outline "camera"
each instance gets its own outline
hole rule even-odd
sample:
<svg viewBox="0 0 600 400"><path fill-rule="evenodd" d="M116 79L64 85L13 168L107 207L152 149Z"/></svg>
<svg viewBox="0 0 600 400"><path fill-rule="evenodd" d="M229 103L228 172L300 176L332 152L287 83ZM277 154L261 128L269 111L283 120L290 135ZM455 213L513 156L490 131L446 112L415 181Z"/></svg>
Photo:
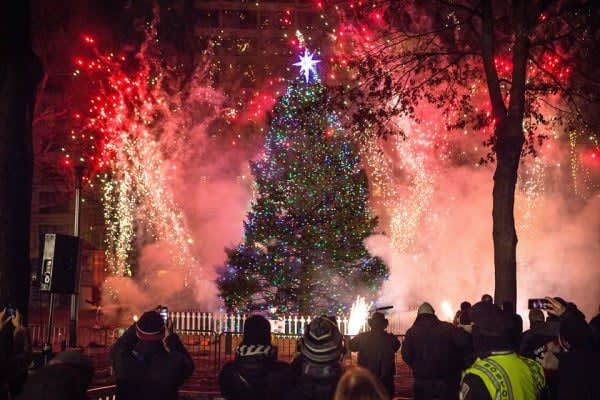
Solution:
<svg viewBox="0 0 600 400"><path fill-rule="evenodd" d="M528 299L528 308L531 309L542 309L540 310L546 309L549 301L543 298L538 298L536 299Z"/></svg>
<svg viewBox="0 0 600 400"><path fill-rule="evenodd" d="M12 305L9 304L6 308L6 312L8 316L13 317L16 315L16 308Z"/></svg>
<svg viewBox="0 0 600 400"><path fill-rule="evenodd" d="M164 306L160 306L162 307L159 307L158 311L163 320L163 321L166 325L168 318L168 308Z"/></svg>

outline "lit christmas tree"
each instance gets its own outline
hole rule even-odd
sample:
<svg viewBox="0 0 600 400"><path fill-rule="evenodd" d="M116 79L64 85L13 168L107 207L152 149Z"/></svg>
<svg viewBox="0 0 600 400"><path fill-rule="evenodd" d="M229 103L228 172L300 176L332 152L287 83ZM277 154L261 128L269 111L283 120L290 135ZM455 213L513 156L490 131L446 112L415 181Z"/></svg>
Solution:
<svg viewBox="0 0 600 400"><path fill-rule="evenodd" d="M291 312L312 314L341 312L348 309L358 293L373 299L389 271L380 259L370 256L362 241L372 233L378 221L367 210L368 190L366 173L361 169L359 157L341 128L336 116L331 110L329 96L317 77L315 66L317 62L306 50L299 63L302 77L290 83L287 92L275 106L273 119L266 138L264 159L250 164L256 183L257 195L246 221L244 242L234 249L228 249L228 259L221 271L217 282L222 296L228 309L238 311L276 308L278 312Z"/></svg>

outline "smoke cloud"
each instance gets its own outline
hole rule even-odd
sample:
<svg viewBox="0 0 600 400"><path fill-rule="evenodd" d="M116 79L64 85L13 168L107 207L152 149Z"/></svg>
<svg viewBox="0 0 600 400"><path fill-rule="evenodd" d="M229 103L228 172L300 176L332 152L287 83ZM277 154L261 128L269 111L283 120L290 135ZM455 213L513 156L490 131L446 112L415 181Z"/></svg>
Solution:
<svg viewBox="0 0 600 400"><path fill-rule="evenodd" d="M368 167L372 189L376 180L380 191L392 193L392 201L373 190L372 209L380 218L379 233L368 238L365 243L371 254L381 257L391 270L390 279L384 284L378 304L393 305L405 327L395 328L402 332L414 318L414 309L424 301L430 302L445 320L461 301L477 302L484 293L493 294L492 191L494 165L479 166L467 161L482 150L473 149L473 142L481 142L480 138L469 137L453 144L455 153L469 153L459 161L451 157L441 158L426 145L428 138L408 123L404 128L410 138L404 142L389 140L380 145L386 161L379 163L379 172L372 166ZM261 146L237 146L212 134L216 117L224 114L227 100L221 92L203 85L203 79L191 81L184 99L172 97L180 111L166 116L159 142L168 179L168 187L185 227L190 251L195 259L188 269L174 268L173 257L181 250L167 240L148 240L141 235L136 246L136 273L134 278L110 277L104 285L104 307L110 313L138 314L159 304L165 304L174 309L197 309L212 311L222 308L215 284L216 270L226 260L225 247L235 247L244 237L243 223L250 206L252 178L248 162L261 154ZM527 297L560 296L576 303L589 318L596 313L600 296L600 269L596 258L600 255L600 199L596 182L600 181L597 165L579 165L575 175L588 177L574 185L567 144L562 148L545 148L538 159L526 159L521 166L516 201L516 217L518 238L518 310L526 321ZM381 172L381 167L389 173L389 180Z"/></svg>
<svg viewBox="0 0 600 400"><path fill-rule="evenodd" d="M429 184L433 190L427 202L418 206L423 208L409 248L399 250L392 244L391 235L373 235L366 240L367 247L372 254L381 257L391 269L390 279L384 284L378 304L395 306L400 331L406 330L414 320L416 306L426 301L432 304L441 318L448 319L454 315L444 310L449 302L454 311L458 309L461 301L477 302L485 292L493 295L494 282L492 227L492 203L493 165L479 167L446 163L443 167L431 172ZM559 296L576 303L589 319L597 313L600 300L600 269L596 258L600 255L600 200L592 184L587 193L577 195L574 191L569 168L568 153L556 150L544 152L538 159L526 159L521 166L515 207L517 232L519 240L517 249L518 293L517 311L522 315L527 327L527 299L549 296Z"/></svg>

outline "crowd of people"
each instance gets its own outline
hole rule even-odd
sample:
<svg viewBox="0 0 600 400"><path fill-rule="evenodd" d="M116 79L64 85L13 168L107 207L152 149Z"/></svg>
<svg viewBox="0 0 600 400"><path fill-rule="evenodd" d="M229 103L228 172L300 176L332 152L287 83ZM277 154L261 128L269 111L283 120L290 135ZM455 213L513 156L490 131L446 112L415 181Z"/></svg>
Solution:
<svg viewBox="0 0 600 400"><path fill-rule="evenodd" d="M116 398L120 400L178 400L178 390L191 375L194 369L193 360L173 329L172 321L165 322L157 311L150 311L143 314L137 322L130 326L111 348L110 355L116 383ZM85 400L94 374L92 359L85 355L81 349L71 349L60 352L50 359L42 368L32 369L32 355L30 339L26 328L21 322L21 317L18 309L11 315L5 308L0 314L0 400Z"/></svg>
<svg viewBox="0 0 600 400"><path fill-rule="evenodd" d="M257 315L252 316L246 320L242 342L236 351L236 358L224 366L219 375L219 384L223 397L228 400L273 399L300 400L360 400L381 400L390 399L393 394L393 381L395 364L394 353L400 348L400 343L395 336L385 332L387 321L382 314L376 313L370 320L371 331L362 333L345 343L345 338L339 331L335 318L322 315L312 320L298 342L298 354L289 364L277 360L277 352L271 342L270 324L264 317ZM343 359L348 347L353 351L358 351L359 363L361 367L344 370Z"/></svg>
<svg viewBox="0 0 600 400"><path fill-rule="evenodd" d="M403 359L412 369L414 377L414 400L436 399L447 400L541 399L550 400L600 399L600 387L595 381L600 375L600 315L593 318L588 324L576 305L557 298L540 299L541 308L534 308L529 311L530 329L524 332L522 318L516 313L512 304L507 302L500 307L493 303L491 296L485 294L480 301L472 306L467 302L462 303L453 324L439 320L430 304L424 303L419 307L416 321L406 334L401 351Z"/></svg>
<svg viewBox="0 0 600 400"><path fill-rule="evenodd" d="M314 400L319 399L391 399L394 394L395 352L401 348L401 357L411 367L414 379L413 394L415 400L569 400L573 399L600 400L600 387L595 380L600 377L600 315L587 322L575 304L549 297L543 300L544 308L530 310L530 329L523 333L523 321L509 301L497 306L490 295L484 295L478 303L462 302L453 323L440 321L430 303L423 303L418 309L416 321L406 333L401 347L396 336L386 332L387 321L382 313L374 313L369 320L370 330L351 338L344 338L340 333L334 318L324 316L314 319L306 329L298 345L299 354L289 365L277 360L277 351L272 347L268 321L259 316L250 317L245 328L244 338L236 353L236 358L223 367L219 379L222 394L227 400L268 399ZM346 351L358 352L358 367L344 371L342 359Z"/></svg>
<svg viewBox="0 0 600 400"><path fill-rule="evenodd" d="M523 333L523 321L509 302L498 307L487 294L475 305L463 301L452 323L439 320L429 302L418 307L416 319L401 343L396 336L385 331L389 322L381 312L373 313L368 322L371 329L352 337L343 337L333 316L321 316L313 319L298 342L296 357L289 363L278 360L277 348L272 343L270 322L258 314L246 319L242 340L235 352L235 358L223 366L218 377L221 394L227 400L271 399L300 400L383 400L394 397L395 353L400 350L402 358L411 367L414 379L413 394L415 400L530 400L600 399L600 387L595 380L600 377L600 314L587 323L583 314L576 305L559 298L545 298L543 309L531 309L529 313L530 328ZM174 331L172 322L154 310L144 313L111 347L110 357L116 382L116 399L176 400L179 390L195 369L193 359ZM0 314L0 400L58 399L73 400L85 399L94 371L91 360L79 350L73 349L61 352L35 373L27 373L32 357L30 341L18 311L9 312L5 309ZM357 352L358 366L348 367L343 358L350 352Z"/></svg>

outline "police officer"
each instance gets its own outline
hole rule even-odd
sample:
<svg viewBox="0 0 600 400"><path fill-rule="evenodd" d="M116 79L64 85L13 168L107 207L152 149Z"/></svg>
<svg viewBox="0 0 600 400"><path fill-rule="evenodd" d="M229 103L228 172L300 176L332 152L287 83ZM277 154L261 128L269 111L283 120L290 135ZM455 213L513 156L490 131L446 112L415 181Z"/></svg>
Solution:
<svg viewBox="0 0 600 400"><path fill-rule="evenodd" d="M400 347L400 343L396 336L385 331L388 325L388 321L381 312L375 312L369 320L370 331L361 333L354 337L349 344L350 351L358 352L358 364L367 369L375 376L379 378L391 397L394 393L394 383L393 378L395 374L395 353Z"/></svg>
<svg viewBox="0 0 600 400"><path fill-rule="evenodd" d="M514 344L512 337L514 330L514 321L509 314L503 312L494 304L480 302L473 306L471 314L474 323L472 333L475 350L478 356L473 364L464 371L459 395L461 400L506 400L510 399L531 400L539 399L545 384L543 368L538 362L518 355L515 351Z"/></svg>

